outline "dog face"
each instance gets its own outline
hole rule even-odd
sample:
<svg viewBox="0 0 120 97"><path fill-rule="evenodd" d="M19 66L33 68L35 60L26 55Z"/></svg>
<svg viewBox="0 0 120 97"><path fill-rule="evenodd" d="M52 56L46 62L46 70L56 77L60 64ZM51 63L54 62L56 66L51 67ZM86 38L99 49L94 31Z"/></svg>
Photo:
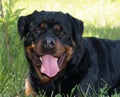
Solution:
<svg viewBox="0 0 120 97"><path fill-rule="evenodd" d="M62 70L66 68L67 64L71 59L73 54L75 51L77 46L80 46L80 42L83 31L83 22L74 18L68 14L65 14L61 12L50 12L40 11L42 12L35 11L35 12L27 16L20 17L18 21L18 29L21 39L24 38L24 44L26 56L28 60L31 64L30 65L31 68L32 66L39 77L43 84L47 83L56 76L60 74L62 71Z"/></svg>

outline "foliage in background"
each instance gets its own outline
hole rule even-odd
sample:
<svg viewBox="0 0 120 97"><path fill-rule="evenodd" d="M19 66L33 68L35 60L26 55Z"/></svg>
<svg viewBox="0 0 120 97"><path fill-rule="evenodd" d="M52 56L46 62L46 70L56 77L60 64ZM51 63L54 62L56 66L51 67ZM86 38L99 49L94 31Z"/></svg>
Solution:
<svg viewBox="0 0 120 97"><path fill-rule="evenodd" d="M0 15L1 13L0 22L0 97L8 97L16 91L23 88L19 86L23 86L24 79L23 79L25 75L25 69L23 69L27 66L26 64L24 68L23 65L24 63L25 65L25 61L23 57L23 48L22 48L20 40L18 36L17 27L17 20L22 10L23 9L18 9L14 11L13 12L14 5L18 2L15 0L7 0L7 2L4 2L4 4L0 0ZM4 7L2 6L4 5Z"/></svg>
<svg viewBox="0 0 120 97"><path fill-rule="evenodd" d="M22 43L20 40L17 29L17 21L19 16L22 15L30 14L31 13L35 10L46 10L51 11L51 10L67 12L76 17L84 21L85 28L84 32L84 36L93 36L103 38L116 39L120 39L120 12L119 14L120 8L120 0L34 0L34 3L33 0L0 0L0 97L9 97L17 93L22 89L24 88L24 83L25 77L27 74L28 67L27 64L24 54ZM119 97L120 95L115 94L114 97ZM102 93L99 97L104 97ZM59 93L56 97L61 97ZM18 97L24 97L19 95Z"/></svg>

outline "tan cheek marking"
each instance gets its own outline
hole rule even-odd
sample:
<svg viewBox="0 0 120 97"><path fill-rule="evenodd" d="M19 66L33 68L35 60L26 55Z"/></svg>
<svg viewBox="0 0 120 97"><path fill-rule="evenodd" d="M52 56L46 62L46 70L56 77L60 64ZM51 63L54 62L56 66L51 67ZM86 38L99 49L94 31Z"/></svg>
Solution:
<svg viewBox="0 0 120 97"><path fill-rule="evenodd" d="M29 54L31 54L31 50L35 48L35 45L33 44L31 45L26 47L26 52Z"/></svg>
<svg viewBox="0 0 120 97"><path fill-rule="evenodd" d="M30 80L29 77L27 77L25 83L25 92L26 96L28 96L33 95L31 96L36 97L36 93L35 92L32 88L30 84Z"/></svg>
<svg viewBox="0 0 120 97"><path fill-rule="evenodd" d="M58 56L62 56L65 51L65 49L63 45L57 40L56 43L56 53L53 55Z"/></svg>
<svg viewBox="0 0 120 97"><path fill-rule="evenodd" d="M71 58L74 51L72 47L66 46L65 49L67 55L66 56L65 60L64 60L62 65L59 66L60 70L64 69L67 65L67 63Z"/></svg>
<svg viewBox="0 0 120 97"><path fill-rule="evenodd" d="M35 65L34 63L34 67L39 77L43 84L45 84L49 82L50 82L51 79L48 77L44 75L42 75L38 68L35 66Z"/></svg>

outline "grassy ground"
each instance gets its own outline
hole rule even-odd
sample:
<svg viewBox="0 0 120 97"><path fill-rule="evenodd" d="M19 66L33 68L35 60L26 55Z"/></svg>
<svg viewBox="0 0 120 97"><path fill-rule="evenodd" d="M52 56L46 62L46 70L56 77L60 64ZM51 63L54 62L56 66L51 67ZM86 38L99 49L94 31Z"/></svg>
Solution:
<svg viewBox="0 0 120 97"><path fill-rule="evenodd" d="M35 10L47 10L52 11L50 10L58 11L62 11L66 13L68 12L69 13L75 17L80 19L84 21L85 28L84 35L85 36L93 36L102 38L115 39L120 39L120 0L33 0L18 0L20 1L14 0L2 0L2 2L5 14L5 18L0 21L0 71L0 97L10 97L24 88L24 81L28 71L28 68L26 60L24 54L23 50L22 41L19 40L19 36L18 34L16 25L18 16L20 15L24 15L32 13ZM17 15L15 14L17 9L19 9L23 8L25 9L21 12L17 12ZM120 97L120 94L116 94L112 97ZM16 2L14 6L10 3L12 2ZM9 3L9 9L5 2ZM104 97L101 93L100 97ZM18 97L24 97L19 95ZM60 95L56 96L60 97Z"/></svg>

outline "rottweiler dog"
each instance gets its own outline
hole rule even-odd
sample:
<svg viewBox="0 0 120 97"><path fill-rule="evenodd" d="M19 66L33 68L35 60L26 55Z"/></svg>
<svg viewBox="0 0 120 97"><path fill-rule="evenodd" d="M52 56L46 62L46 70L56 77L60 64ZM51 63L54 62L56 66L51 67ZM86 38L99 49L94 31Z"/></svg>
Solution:
<svg viewBox="0 0 120 97"><path fill-rule="evenodd" d="M70 96L75 97L84 96L85 93L88 96L92 95L92 97L96 97L99 93L101 88L108 86L108 94L111 94L112 90L116 88L116 89L120 89L120 40L115 40L115 41L104 39L100 39L93 37L82 37L84 26L82 21L75 18L70 15L71 14L66 13L50 11L35 11L31 14L26 16L21 16L18 20L18 31L22 40L24 40L24 46L26 57L29 63L30 70L25 83L25 92L27 96L29 95L33 95L34 97L40 93L44 93L45 95L49 97L50 95L54 96L59 93L64 96ZM72 89L72 94L71 92Z"/></svg>

